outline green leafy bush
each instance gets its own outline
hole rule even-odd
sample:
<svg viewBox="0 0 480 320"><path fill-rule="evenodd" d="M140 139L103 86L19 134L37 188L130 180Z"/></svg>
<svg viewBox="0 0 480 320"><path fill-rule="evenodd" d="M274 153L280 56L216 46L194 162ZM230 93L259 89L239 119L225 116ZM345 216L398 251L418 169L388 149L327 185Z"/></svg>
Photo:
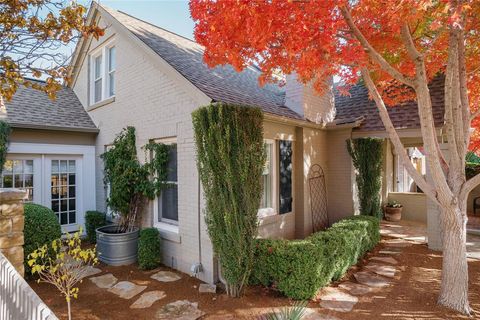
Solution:
<svg viewBox="0 0 480 320"><path fill-rule="evenodd" d="M26 261L29 254L46 244L50 245L52 241L61 237L61 227L57 217L51 209L37 204L26 203L24 206L25 219L24 232L24 256ZM25 274L30 274L30 268L25 262Z"/></svg>
<svg viewBox="0 0 480 320"><path fill-rule="evenodd" d="M205 219L214 251L219 260L222 274L226 282L226 287L228 295L236 297L242 294L243 289L250 276L254 262L254 249L258 226L257 215L262 193L262 175L266 157L263 138L263 112L258 108L223 104L219 103L200 108L192 113L197 151L197 163L206 201Z"/></svg>
<svg viewBox="0 0 480 320"><path fill-rule="evenodd" d="M355 216L337 222L325 231L316 233L303 240L280 240L258 239L255 252L255 265L253 274L250 282L267 286L275 284L280 292L291 298L302 300L313 298L320 288L325 286L333 280L337 280L343 276L350 266L354 264L368 251L374 248L380 239L379 226L379 221L376 217L362 216Z"/></svg>
<svg viewBox="0 0 480 320"><path fill-rule="evenodd" d="M383 140L376 138L360 138L356 139L347 140L347 149L352 159L353 164L356 170L356 181L358 189L358 196L360 208L361 215L373 216L381 218L382 214L381 205L381 191L382 181L381 177L383 157Z"/></svg>
<svg viewBox="0 0 480 320"><path fill-rule="evenodd" d="M87 211L85 215L85 220L86 238L88 242L92 243L96 243L96 231L94 231L98 228L106 225L106 214L98 211Z"/></svg>
<svg viewBox="0 0 480 320"><path fill-rule="evenodd" d="M6 160L7 150L8 148L9 138L11 131L9 124L4 121L0 121L0 174L2 173L3 167Z"/></svg>
<svg viewBox="0 0 480 320"><path fill-rule="evenodd" d="M140 231L139 239L138 244L138 263L140 268L144 270L149 270L158 267L161 261L161 248L159 231L155 228L145 228Z"/></svg>

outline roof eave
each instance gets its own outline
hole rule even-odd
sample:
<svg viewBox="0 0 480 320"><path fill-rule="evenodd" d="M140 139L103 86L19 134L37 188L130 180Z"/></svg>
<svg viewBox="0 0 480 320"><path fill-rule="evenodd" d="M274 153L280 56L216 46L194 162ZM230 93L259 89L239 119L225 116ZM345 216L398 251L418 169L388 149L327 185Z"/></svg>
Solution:
<svg viewBox="0 0 480 320"><path fill-rule="evenodd" d="M97 128L78 127L56 126L43 125L33 124L21 123L9 122L9 125L13 128L32 129L41 130L62 131L76 132L87 133L99 133L100 130Z"/></svg>

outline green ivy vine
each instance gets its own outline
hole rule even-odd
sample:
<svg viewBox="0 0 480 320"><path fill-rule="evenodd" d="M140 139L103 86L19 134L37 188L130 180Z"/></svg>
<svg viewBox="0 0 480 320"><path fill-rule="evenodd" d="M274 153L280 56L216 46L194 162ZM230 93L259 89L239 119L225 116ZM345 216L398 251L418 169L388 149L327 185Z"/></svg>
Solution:
<svg viewBox="0 0 480 320"><path fill-rule="evenodd" d="M113 212L120 215L119 231L124 232L132 231L136 224L137 218L145 203L146 199L153 199L161 194L162 190L169 186L165 181L168 173L168 163L169 147L163 144L151 142L143 147L146 153L152 152L152 156L150 159L146 156L143 164L138 160L137 153L135 131L135 127L127 127L116 137L111 148L101 155L104 163L104 183L110 186L110 191L107 200L107 204Z"/></svg>

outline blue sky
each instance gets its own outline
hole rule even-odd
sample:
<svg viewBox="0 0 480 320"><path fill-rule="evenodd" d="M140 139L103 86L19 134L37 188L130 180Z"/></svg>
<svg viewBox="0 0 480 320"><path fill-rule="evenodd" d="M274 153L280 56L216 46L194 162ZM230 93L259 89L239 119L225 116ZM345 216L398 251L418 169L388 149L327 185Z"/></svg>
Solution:
<svg viewBox="0 0 480 320"><path fill-rule="evenodd" d="M126 0L118 0L106 1L100 0L99 3L112 8L123 11L131 15L159 26L179 34L188 38L193 39L193 32L194 24L190 16L188 1L176 0L142 0L138 1ZM79 2L87 6L90 4L90 1L79 1Z"/></svg>

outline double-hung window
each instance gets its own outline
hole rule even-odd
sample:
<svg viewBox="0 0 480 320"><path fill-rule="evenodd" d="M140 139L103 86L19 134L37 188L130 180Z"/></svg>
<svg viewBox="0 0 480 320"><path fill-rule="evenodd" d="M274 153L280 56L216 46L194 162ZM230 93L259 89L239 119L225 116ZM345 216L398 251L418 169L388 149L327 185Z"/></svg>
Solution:
<svg viewBox="0 0 480 320"><path fill-rule="evenodd" d="M90 104L94 105L114 96L115 94L115 83L116 61L116 47L110 42L105 45L92 51L90 55Z"/></svg>
<svg viewBox="0 0 480 320"><path fill-rule="evenodd" d="M266 162L265 160L262 176L263 191L260 206L259 213L259 217L271 215L275 213L274 187L275 179L274 175L275 171L274 162L274 148L275 142L272 140L266 140L264 144L266 155Z"/></svg>
<svg viewBox="0 0 480 320"><path fill-rule="evenodd" d="M263 190L258 216L260 218L276 214L290 213L293 209L293 178L292 174L293 166L293 141L281 140L276 141L272 140L265 140L266 159L263 170L262 177Z"/></svg>
<svg viewBox="0 0 480 320"><path fill-rule="evenodd" d="M94 68L93 75L93 83L94 81L93 90L93 102L96 103L101 101L103 96L102 92L103 82L103 74L102 59L103 57L100 53L99 55L94 57L93 62L93 70Z"/></svg>
<svg viewBox="0 0 480 320"><path fill-rule="evenodd" d="M177 166L178 168L177 145L175 139L164 139L160 140L156 140L155 142L169 145L169 156L167 170L167 181L168 187L162 190L161 194L155 201L154 208L155 224L160 225L170 225L174 226L178 225L178 173Z"/></svg>

